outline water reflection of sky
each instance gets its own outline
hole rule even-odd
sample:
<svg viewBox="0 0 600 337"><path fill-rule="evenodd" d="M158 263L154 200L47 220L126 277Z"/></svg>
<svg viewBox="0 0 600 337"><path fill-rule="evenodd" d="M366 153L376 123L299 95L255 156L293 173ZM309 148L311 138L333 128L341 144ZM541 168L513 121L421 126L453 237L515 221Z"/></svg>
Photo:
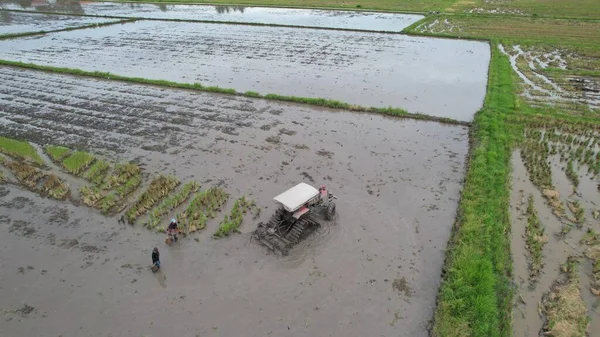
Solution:
<svg viewBox="0 0 600 337"><path fill-rule="evenodd" d="M91 3L68 0L45 1L33 0L0 0L0 7L7 9L12 9L71 14L80 14L104 16L135 17L154 19L169 19L253 23L315 27L351 29L381 31L401 31L406 27L424 17L419 15L364 12L299 9L233 6L157 4L96 2Z"/></svg>

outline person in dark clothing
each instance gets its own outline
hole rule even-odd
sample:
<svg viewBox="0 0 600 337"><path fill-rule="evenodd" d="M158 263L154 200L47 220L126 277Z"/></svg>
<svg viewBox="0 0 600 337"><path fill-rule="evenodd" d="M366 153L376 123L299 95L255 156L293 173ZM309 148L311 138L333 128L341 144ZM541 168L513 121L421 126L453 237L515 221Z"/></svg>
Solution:
<svg viewBox="0 0 600 337"><path fill-rule="evenodd" d="M176 220L177 219L172 219L171 222L168 227L167 232L174 242L177 242L178 238L177 237L177 230L178 224Z"/></svg>
<svg viewBox="0 0 600 337"><path fill-rule="evenodd" d="M158 268L160 268L160 255L158 250L159 249L155 247L152 252L152 264Z"/></svg>

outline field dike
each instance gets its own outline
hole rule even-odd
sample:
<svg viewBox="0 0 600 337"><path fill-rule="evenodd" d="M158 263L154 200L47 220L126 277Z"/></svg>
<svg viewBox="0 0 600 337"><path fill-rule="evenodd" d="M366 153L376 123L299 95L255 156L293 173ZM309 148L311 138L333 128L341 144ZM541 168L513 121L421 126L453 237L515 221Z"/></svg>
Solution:
<svg viewBox="0 0 600 337"><path fill-rule="evenodd" d="M442 274L443 280L439 290L437 306L432 327L432 336L510 336L511 310L513 291L511 287L512 265L510 250L510 222L508 213L511 151L514 137L510 127L506 122L507 116L513 113L515 102L514 90L508 58L500 53L496 41L492 41L492 55L488 80L488 90L483 109L476 114L470 136L471 142L468 166L457 217L447 249L445 265Z"/></svg>

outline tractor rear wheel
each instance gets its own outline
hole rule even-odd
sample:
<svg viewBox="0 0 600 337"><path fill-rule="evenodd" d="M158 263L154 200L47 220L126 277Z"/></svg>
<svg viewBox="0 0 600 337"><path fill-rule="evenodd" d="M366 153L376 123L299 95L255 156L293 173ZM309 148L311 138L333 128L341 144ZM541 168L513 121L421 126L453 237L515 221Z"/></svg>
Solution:
<svg viewBox="0 0 600 337"><path fill-rule="evenodd" d="M336 206L334 202L330 202L326 209L325 214L325 219L328 220L332 220L335 215L335 210Z"/></svg>

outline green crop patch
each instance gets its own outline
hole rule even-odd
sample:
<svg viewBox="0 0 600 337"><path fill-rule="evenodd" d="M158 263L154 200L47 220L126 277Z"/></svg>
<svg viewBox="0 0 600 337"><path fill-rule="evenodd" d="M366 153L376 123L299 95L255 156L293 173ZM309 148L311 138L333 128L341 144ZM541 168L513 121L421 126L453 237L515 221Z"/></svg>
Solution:
<svg viewBox="0 0 600 337"><path fill-rule="evenodd" d="M45 151L54 162L56 162L60 163L64 159L71 154L71 150L69 148L61 146L48 145L44 147Z"/></svg>
<svg viewBox="0 0 600 337"><path fill-rule="evenodd" d="M141 175L141 168L133 163L125 163L123 164L116 164L112 174L106 176L101 186L102 190L109 190L120 186L131 180L135 176Z"/></svg>
<svg viewBox="0 0 600 337"><path fill-rule="evenodd" d="M95 158L92 154L82 151L76 151L69 156L65 158L62 162L63 167L70 173L75 175L79 175L84 171L91 165Z"/></svg>
<svg viewBox="0 0 600 337"><path fill-rule="evenodd" d="M132 223L140 216L146 213L159 202L170 194L181 182L175 177L161 175L153 180L150 185L138 199L134 205L127 210L126 214L127 220Z"/></svg>
<svg viewBox="0 0 600 337"><path fill-rule="evenodd" d="M230 235L232 233L237 232L243 220L244 215L255 206L253 201L246 199L244 195L236 200L229 214L225 215L223 220L220 222L218 230L215 232L214 237L222 237Z"/></svg>
<svg viewBox="0 0 600 337"><path fill-rule="evenodd" d="M187 229L189 232L193 232L204 229L207 223L208 219L213 219L228 199L229 195L222 189L218 187L213 187L196 193L186 208L184 212L177 217Z"/></svg>
<svg viewBox="0 0 600 337"><path fill-rule="evenodd" d="M22 141L3 137L0 137L0 152L14 159L29 161L39 166L43 166L44 162L34 147L26 141Z"/></svg>
<svg viewBox="0 0 600 337"><path fill-rule="evenodd" d="M99 159L94 162L84 174L84 178L92 183L97 186L101 185L111 167L111 166L106 160Z"/></svg>
<svg viewBox="0 0 600 337"><path fill-rule="evenodd" d="M181 190L165 199L156 207L150 212L150 216L147 225L148 228L153 229L157 228L164 217L166 215L173 210L183 203L188 199L190 195L198 191L200 184L194 181L184 184Z"/></svg>

